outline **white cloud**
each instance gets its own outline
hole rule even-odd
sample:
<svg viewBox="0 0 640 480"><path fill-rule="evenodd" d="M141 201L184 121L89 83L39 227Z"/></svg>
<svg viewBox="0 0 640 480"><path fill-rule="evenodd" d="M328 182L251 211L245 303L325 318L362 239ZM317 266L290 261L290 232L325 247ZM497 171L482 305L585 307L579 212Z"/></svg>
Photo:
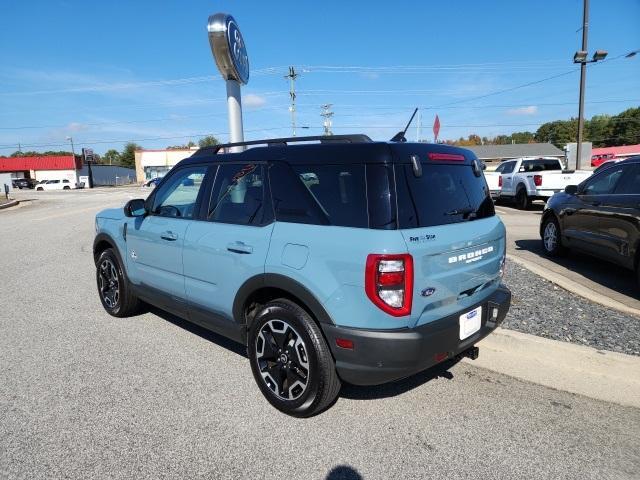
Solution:
<svg viewBox="0 0 640 480"><path fill-rule="evenodd" d="M536 106L524 106L526 107L521 107L508 110L507 113L510 115L535 115L538 111L538 107Z"/></svg>
<svg viewBox="0 0 640 480"><path fill-rule="evenodd" d="M380 76L378 73L372 72L364 72L360 74L363 78L370 80L376 80L380 78Z"/></svg>
<svg viewBox="0 0 640 480"><path fill-rule="evenodd" d="M265 98L259 95L250 93L244 96L242 100L243 105L250 108L254 108L263 106L268 102Z"/></svg>

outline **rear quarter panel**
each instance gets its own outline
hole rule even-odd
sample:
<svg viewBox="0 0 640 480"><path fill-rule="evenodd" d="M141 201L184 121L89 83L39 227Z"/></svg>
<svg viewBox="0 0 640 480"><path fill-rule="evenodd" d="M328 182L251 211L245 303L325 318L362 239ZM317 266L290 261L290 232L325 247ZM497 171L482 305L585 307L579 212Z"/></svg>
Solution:
<svg viewBox="0 0 640 480"><path fill-rule="evenodd" d="M296 281L308 289L323 306L336 324L341 326L377 329L387 329L407 327L414 321L409 317L393 317L383 312L370 301L365 293L365 266L368 253L407 253L407 247L399 230L372 230L368 229L332 226L323 226L276 222L265 266L265 273L274 273L284 275Z"/></svg>

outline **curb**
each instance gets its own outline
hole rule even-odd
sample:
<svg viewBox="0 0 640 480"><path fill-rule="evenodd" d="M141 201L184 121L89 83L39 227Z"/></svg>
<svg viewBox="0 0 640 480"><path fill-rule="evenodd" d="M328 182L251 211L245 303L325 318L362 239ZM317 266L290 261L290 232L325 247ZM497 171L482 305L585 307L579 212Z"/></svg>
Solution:
<svg viewBox="0 0 640 480"><path fill-rule="evenodd" d="M562 275L544 268L534 263L507 253L506 257L510 260L553 283L566 290L587 300L618 311L624 313L636 316L640 316L640 310L626 305L622 303L574 281Z"/></svg>
<svg viewBox="0 0 640 480"><path fill-rule="evenodd" d="M1 204L0 205L0 210L3 209L15 206L19 204L19 201L15 200L5 203Z"/></svg>
<svg viewBox="0 0 640 480"><path fill-rule="evenodd" d="M475 366L548 387L619 405L640 408L640 357L613 352L598 350L593 348L539 337L502 328L498 328L478 344L482 352L476 361L462 360Z"/></svg>

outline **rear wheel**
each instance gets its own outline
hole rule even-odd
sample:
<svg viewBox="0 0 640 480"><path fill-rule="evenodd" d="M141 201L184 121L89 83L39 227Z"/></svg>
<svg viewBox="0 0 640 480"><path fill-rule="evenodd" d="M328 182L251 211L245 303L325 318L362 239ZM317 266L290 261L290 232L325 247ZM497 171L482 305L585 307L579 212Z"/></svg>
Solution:
<svg viewBox="0 0 640 480"><path fill-rule="evenodd" d="M309 417L322 411L332 404L339 392L341 386L330 351L318 326L306 311L296 304L286 299L278 299L268 303L258 312L249 329L248 342L248 353L254 378L263 394L272 405L284 413L298 417Z"/></svg>
<svg viewBox="0 0 640 480"><path fill-rule="evenodd" d="M96 275L97 285L100 299L105 310L111 315L117 317L125 317L133 315L137 313L141 310L142 303L133 293L118 258L112 249L108 248L101 253L97 262Z"/></svg>
<svg viewBox="0 0 640 480"><path fill-rule="evenodd" d="M566 253L566 248L562 246L561 242L560 227L555 215L550 215L543 221L542 230L542 238L543 248L546 254L550 256L559 256Z"/></svg>
<svg viewBox="0 0 640 480"><path fill-rule="evenodd" d="M70 190L70 187L69 186L65 186L64 185L63 190Z"/></svg>
<svg viewBox="0 0 640 480"><path fill-rule="evenodd" d="M525 188L523 187L519 187L516 194L515 199L516 208L522 210L526 210L531 206L531 201L529 197Z"/></svg>
<svg viewBox="0 0 640 480"><path fill-rule="evenodd" d="M39 191L43 191L43 188L41 187L37 187L36 190Z"/></svg>

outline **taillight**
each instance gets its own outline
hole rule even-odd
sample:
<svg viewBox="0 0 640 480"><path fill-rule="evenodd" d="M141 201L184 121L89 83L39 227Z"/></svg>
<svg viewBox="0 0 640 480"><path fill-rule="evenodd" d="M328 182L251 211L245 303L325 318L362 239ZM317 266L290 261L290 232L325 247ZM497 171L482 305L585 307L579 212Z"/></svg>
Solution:
<svg viewBox="0 0 640 480"><path fill-rule="evenodd" d="M535 186L541 186L542 184L542 175L534 175L533 177Z"/></svg>
<svg viewBox="0 0 640 480"><path fill-rule="evenodd" d="M501 187L502 187L503 183L502 177L500 174L498 181L498 186Z"/></svg>
<svg viewBox="0 0 640 480"><path fill-rule="evenodd" d="M413 287L413 260L410 254L389 255L385 254L369 254L367 257L365 275L365 290L369 299L383 311L393 316L405 316L411 314Z"/></svg>

